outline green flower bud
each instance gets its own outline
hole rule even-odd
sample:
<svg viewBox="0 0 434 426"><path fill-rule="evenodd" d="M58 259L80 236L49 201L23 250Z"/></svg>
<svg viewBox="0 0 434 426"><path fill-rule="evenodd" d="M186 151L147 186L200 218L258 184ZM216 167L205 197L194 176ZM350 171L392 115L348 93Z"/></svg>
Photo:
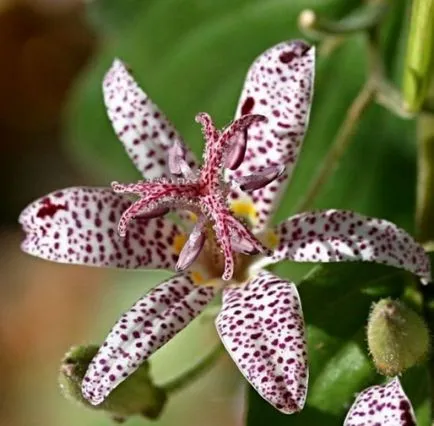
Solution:
<svg viewBox="0 0 434 426"><path fill-rule="evenodd" d="M429 86L434 70L434 0L413 0L412 5L411 19L407 47L406 60L405 58L403 81L403 96L409 111L414 112L419 111L426 98Z"/></svg>
<svg viewBox="0 0 434 426"><path fill-rule="evenodd" d="M163 389L156 386L151 380L149 363L145 362L130 376L110 393L108 397L98 406L93 406L82 396L81 389L81 384L84 376L91 361L98 351L98 346L94 345L89 345L85 346L76 346L70 349L63 359L61 364L59 378L61 388L64 395L69 399L76 401L89 408L103 410L110 414L113 419L117 421L124 421L129 417L135 415L140 415L152 419L157 418L161 413L167 398L166 393Z"/></svg>
<svg viewBox="0 0 434 426"><path fill-rule="evenodd" d="M389 299L383 299L374 305L369 318L367 330L368 345L375 365L379 372L387 376L395 376L399 374L422 361L427 354L429 349L429 334L428 329L423 320L418 314L404 305L403 303Z"/></svg>

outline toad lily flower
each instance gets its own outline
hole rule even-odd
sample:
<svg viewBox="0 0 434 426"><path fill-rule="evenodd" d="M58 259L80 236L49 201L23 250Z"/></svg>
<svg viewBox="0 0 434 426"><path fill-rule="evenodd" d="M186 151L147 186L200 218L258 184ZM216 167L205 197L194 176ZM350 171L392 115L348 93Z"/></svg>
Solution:
<svg viewBox="0 0 434 426"><path fill-rule="evenodd" d="M416 426L416 421L413 409L410 402L403 389L398 378L395 378L385 385L369 387L360 393L348 413L343 426Z"/></svg>
<svg viewBox="0 0 434 426"><path fill-rule="evenodd" d="M132 184L113 184L113 190L96 188L73 188L55 192L31 204L22 214L20 220L27 234L22 248L28 253L59 262L127 268L175 269L179 274L154 288L121 317L110 333L89 367L83 382L83 395L94 404L98 404L145 360L197 316L219 291L223 292L221 311L216 319L216 327L224 345L245 377L264 398L282 412L291 413L302 409L306 397L308 374L304 320L297 290L294 284L263 269L267 265L286 260L307 262L374 261L407 269L427 281L430 277L429 264L422 248L406 233L391 223L350 212L333 210L303 213L289 218L276 227L269 229L269 222L294 168L307 124L311 100L314 68L314 49L302 41L291 41L278 44L259 56L249 70L234 122L221 132L216 129L208 115L200 113L197 118L203 127L206 141L204 165L200 168L176 131L152 102L138 87L122 63L117 60L105 78L104 93L109 117L128 154L146 180ZM169 211L179 213L179 225L162 216ZM130 194L139 197L132 203ZM184 235L191 230L189 238Z"/></svg>

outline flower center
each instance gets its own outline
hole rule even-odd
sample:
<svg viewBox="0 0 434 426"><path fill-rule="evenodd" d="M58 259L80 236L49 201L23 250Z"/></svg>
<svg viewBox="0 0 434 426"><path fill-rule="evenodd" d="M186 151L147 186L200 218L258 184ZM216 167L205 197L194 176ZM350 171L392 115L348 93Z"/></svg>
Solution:
<svg viewBox="0 0 434 426"><path fill-rule="evenodd" d="M204 163L199 171L192 170L186 159L186 150L182 142L176 141L168 151L168 169L174 177L170 179L159 179L128 184L112 183L114 192L135 194L140 197L122 215L118 227L121 237L126 234L129 221L138 216L148 218L161 216L175 209L182 211L188 210L197 216L197 221L179 255L177 270L185 270L196 260L205 246L206 263L210 263L209 270L217 272L225 280L230 280L234 276L235 264L244 263L244 257L267 251L266 247L257 239L245 225L235 218L227 204L227 197L230 186L223 178L224 168L237 169L243 161L246 148L248 126L266 119L259 115L245 115L233 122L223 131L217 130L208 114L202 113L197 115L196 120L202 125L205 142ZM263 175L257 173L253 176L239 177L240 186L253 190L261 188L279 176L280 168L274 170L266 170Z"/></svg>

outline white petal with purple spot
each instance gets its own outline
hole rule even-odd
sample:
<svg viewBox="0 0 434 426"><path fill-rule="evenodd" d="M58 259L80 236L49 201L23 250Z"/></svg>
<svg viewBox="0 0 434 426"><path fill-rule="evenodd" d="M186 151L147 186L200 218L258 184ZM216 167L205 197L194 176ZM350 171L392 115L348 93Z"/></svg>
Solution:
<svg viewBox="0 0 434 426"><path fill-rule="evenodd" d="M360 393L348 413L343 426L416 426L415 416L410 402L403 389L397 377L385 385L377 386L373 386Z"/></svg>
<svg viewBox="0 0 434 426"><path fill-rule="evenodd" d="M174 245L174 238L182 232L176 224L164 218L145 219L137 218L132 221L124 239L118 235L118 222L124 211L132 203L127 196L115 194L108 188L93 188L77 187L56 191L30 204L21 214L19 220L26 235L21 249L30 254L48 260L65 263L125 268L174 269L178 258L178 253Z"/></svg>
<svg viewBox="0 0 434 426"><path fill-rule="evenodd" d="M277 226L276 231L279 241L272 257L264 260L266 264L275 263L285 259L303 262L321 262L370 261L402 268L419 276L424 284L431 281L431 271L429 259L424 250L409 234L389 221L364 216L350 211L330 210L310 212L298 214L288 219Z"/></svg>
<svg viewBox="0 0 434 426"><path fill-rule="evenodd" d="M244 287L229 287L224 290L223 307L216 320L217 329L224 345L242 373L264 399L281 411L288 414L303 409L306 396L308 379L307 348L305 337L305 328L301 305L296 286L265 271L261 271L256 277L250 279Z"/></svg>
<svg viewBox="0 0 434 426"><path fill-rule="evenodd" d="M314 53L314 48L302 41L296 40L281 43L268 50L258 57L248 72L237 110L237 117L247 114L261 114L267 117L267 123L261 123L253 124L247 131L247 148L243 162L235 172L228 172L228 176L244 176L249 175L271 166L286 166L286 171L276 180L264 188L258 190L250 196L255 204L258 215L258 222L257 227L261 229L266 225L279 200L286 183L293 172L302 143L308 122L313 86L315 58ZM230 195L231 199L237 199L249 196L235 188Z"/></svg>
<svg viewBox="0 0 434 426"><path fill-rule="evenodd" d="M113 328L90 365L83 381L82 388L83 395L94 405L101 403L110 392L138 368L149 356L166 343L194 319L202 311L215 295L218 289L214 287L196 286L189 274L180 274L157 286L141 299L127 312L123 315Z"/></svg>
<svg viewBox="0 0 434 426"><path fill-rule="evenodd" d="M121 61L115 60L111 68L106 75L103 86L104 96L108 114L118 138L122 141L128 154L138 169L146 179L165 177L170 176L168 165L168 150L176 140L182 147L185 153L185 158L190 167L196 169L196 162L193 155L183 143L181 138L172 125L158 108L140 88Z"/></svg>

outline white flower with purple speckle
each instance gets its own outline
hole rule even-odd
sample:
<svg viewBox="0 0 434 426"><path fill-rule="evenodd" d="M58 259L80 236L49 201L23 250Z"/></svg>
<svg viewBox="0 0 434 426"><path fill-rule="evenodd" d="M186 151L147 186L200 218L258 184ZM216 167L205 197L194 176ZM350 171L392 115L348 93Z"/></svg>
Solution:
<svg viewBox="0 0 434 426"><path fill-rule="evenodd" d="M378 385L367 388L357 396L356 400L350 409L345 419L344 426L416 426L416 421L413 409L410 402L403 389L398 378L394 378L388 383L384 385Z"/></svg>
<svg viewBox="0 0 434 426"><path fill-rule="evenodd" d="M348 211L329 210L296 214L276 226L270 226L270 221L295 166L307 125L312 94L315 57L314 48L301 41L279 43L259 56L249 70L234 122L220 132L206 113L198 114L197 119L202 125L206 142L202 168L174 128L136 83L120 61L115 61L104 81L104 96L109 117L128 154L145 179L133 184L113 183L113 188L69 188L49 194L27 207L19 218L27 235L22 247L28 253L57 262L126 268L169 269L178 274L159 285L142 298L117 322L91 364L83 382L83 394L92 404L98 404L146 359L169 340L199 314L218 292L223 291L223 304L216 321L217 330L225 347L245 377L263 398L285 414L303 409L307 392L308 370L304 319L296 285L263 269L268 265L285 260L307 262L372 261L403 268L416 274L425 282L431 278L429 262L422 248L404 231L387 221L370 218ZM170 212L180 215L177 223L164 216Z"/></svg>

